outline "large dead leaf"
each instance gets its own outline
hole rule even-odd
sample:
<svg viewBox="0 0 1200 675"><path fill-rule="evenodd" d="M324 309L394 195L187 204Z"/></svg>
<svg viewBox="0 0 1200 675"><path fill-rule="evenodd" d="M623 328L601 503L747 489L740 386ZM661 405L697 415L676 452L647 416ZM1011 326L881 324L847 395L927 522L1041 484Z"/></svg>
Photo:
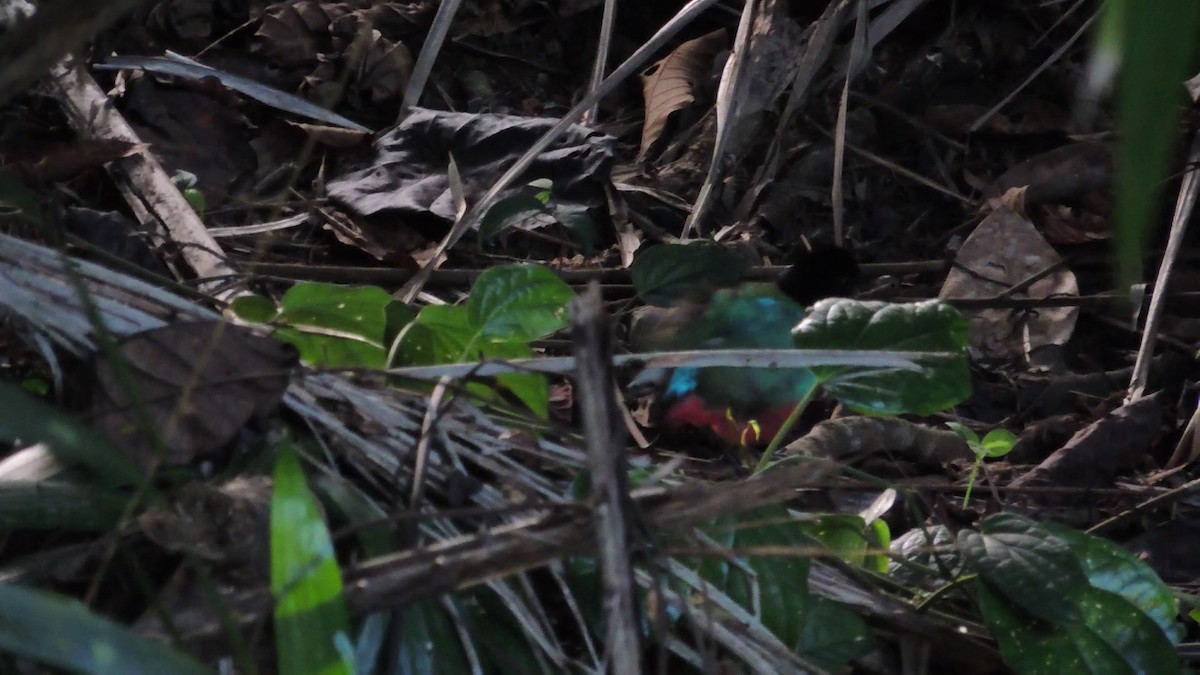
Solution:
<svg viewBox="0 0 1200 675"><path fill-rule="evenodd" d="M279 403L297 359L294 348L241 327L216 321L178 323L136 334L118 343L117 350L125 368L119 369L107 360L98 360L92 402L95 427L146 468L158 458L155 437L161 440L167 455L161 459L168 465L183 465L197 458L210 459L224 448L248 422L271 413ZM145 429L142 422L148 422L152 429Z"/></svg>
<svg viewBox="0 0 1200 675"><path fill-rule="evenodd" d="M991 213L975 230L962 245L940 293L942 298L996 298L1008 290L1061 263L1060 257L1030 222L1003 205ZM965 311L971 322L970 346L984 357L1005 359L1023 357L1034 363L1039 348L1065 344L1072 334L1078 315L1078 307L1043 307L1034 311L994 308ZM1078 285L1073 274L1065 268L1050 273L1007 297L1016 298L1041 298L1078 295Z"/></svg>
<svg viewBox="0 0 1200 675"><path fill-rule="evenodd" d="M456 113L414 108L401 124L374 138L371 155L363 165L353 167L332 178L328 184L328 195L356 216L405 216L454 222L457 213L448 168L451 156L454 160L469 204L479 198L526 149L559 121L555 119L508 115ZM551 179L554 198L563 204L571 203L593 208L607 205L604 189L611 172L614 139L576 124L540 154L520 180ZM518 187L506 192L505 197L522 189Z"/></svg>
<svg viewBox="0 0 1200 675"><path fill-rule="evenodd" d="M726 45L728 40L726 30L720 29L704 36L683 43L670 54L650 67L641 77L646 111L639 154L639 158L643 157L663 133L670 115L689 106L695 101L697 89L713 74L713 59Z"/></svg>

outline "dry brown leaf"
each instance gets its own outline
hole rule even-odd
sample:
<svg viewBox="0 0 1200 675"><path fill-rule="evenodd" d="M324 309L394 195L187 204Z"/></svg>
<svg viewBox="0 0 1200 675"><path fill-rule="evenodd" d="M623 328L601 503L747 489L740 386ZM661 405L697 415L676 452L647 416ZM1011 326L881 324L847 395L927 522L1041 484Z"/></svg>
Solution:
<svg viewBox="0 0 1200 675"><path fill-rule="evenodd" d="M691 105L695 100L696 89L711 75L713 57L726 47L728 39L726 29L720 29L704 36L683 43L669 55L652 66L642 75L643 91L646 113L638 159L643 157L663 133L670 115Z"/></svg>
<svg viewBox="0 0 1200 675"><path fill-rule="evenodd" d="M1031 223L1002 205L991 213L964 242L956 255L955 266L948 275L939 297L972 298L992 298L1061 262L1060 257ZM1039 348L1065 344L1073 332L1078 316L1078 307L1045 307L1031 313L1002 308L964 311L971 323L970 347L986 357L1004 359L1023 358L1035 363ZM1078 295L1078 286L1073 273L1063 267L1009 296L1013 298L1041 298Z"/></svg>
<svg viewBox="0 0 1200 675"><path fill-rule="evenodd" d="M258 335L247 328L217 321L178 323L132 335L118 344L117 351L132 382L124 382L121 371L107 360L98 360L91 406L95 427L145 468L153 465L158 457L154 436L160 439L167 453L161 460L170 466L186 464L197 458L213 459L250 420L263 417L276 408L288 384L290 371L298 359L295 349L271 338ZM152 425L153 436L142 427L143 419ZM133 397L126 385L132 384L137 396Z"/></svg>

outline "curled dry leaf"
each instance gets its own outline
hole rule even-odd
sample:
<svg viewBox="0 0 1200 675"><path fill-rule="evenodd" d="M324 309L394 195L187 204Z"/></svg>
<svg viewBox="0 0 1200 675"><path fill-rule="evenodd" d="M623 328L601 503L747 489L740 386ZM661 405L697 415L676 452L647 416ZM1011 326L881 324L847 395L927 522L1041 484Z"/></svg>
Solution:
<svg viewBox="0 0 1200 675"><path fill-rule="evenodd" d="M1033 157L1012 167L997 179L986 191L985 212L1003 205L1020 213L1034 222L1048 242L1058 244L1073 244L1109 238L1107 222L1112 208L1109 189L1114 169L1111 144L1096 142L1083 142L1061 147ZM1019 208L1014 200L1018 195Z"/></svg>
<svg viewBox="0 0 1200 675"><path fill-rule="evenodd" d="M118 343L116 351L125 368L120 370L102 357L97 361L91 409L96 428L146 468L159 459L155 437L161 441L167 455L161 459L167 465L184 465L198 458L213 459L249 421L266 416L276 408L288 384L290 371L297 361L295 348L242 327L217 321L177 323L133 335ZM143 421L148 422L153 429L143 429Z"/></svg>
<svg viewBox="0 0 1200 675"><path fill-rule="evenodd" d="M669 55L652 66L642 75L645 115L639 158L643 157L663 133L670 115L691 105L695 100L697 91L712 73L713 59L726 45L728 36L724 28L684 43Z"/></svg>
<svg viewBox="0 0 1200 675"><path fill-rule="evenodd" d="M987 217L964 242L956 255L955 266L948 275L940 294L944 298L994 298L1062 263L1060 257L1030 222L1002 205ZM1045 307L1033 312L1019 312L1004 307L965 311L971 323L970 347L985 357L1004 359L1023 357L1032 364L1040 361L1039 348L1065 344L1073 332L1078 316L1078 307ZM1078 286L1073 273L1063 268L1050 272L1007 297L1016 298L1041 298L1078 295Z"/></svg>

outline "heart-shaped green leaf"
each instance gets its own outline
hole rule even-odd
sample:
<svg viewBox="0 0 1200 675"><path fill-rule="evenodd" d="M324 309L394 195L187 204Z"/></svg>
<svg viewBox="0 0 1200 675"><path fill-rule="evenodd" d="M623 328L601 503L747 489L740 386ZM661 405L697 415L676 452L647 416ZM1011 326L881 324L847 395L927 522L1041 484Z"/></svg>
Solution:
<svg viewBox="0 0 1200 675"><path fill-rule="evenodd" d="M749 265L743 258L720 246L703 242L684 245L680 244L659 245L649 248L639 254L630 267L631 280L638 295L649 305L666 306L680 299L717 288L732 285L742 280Z"/></svg>
<svg viewBox="0 0 1200 675"><path fill-rule="evenodd" d="M494 339L526 342L546 336L566 325L566 306L573 296L570 287L550 270L540 266L521 264L491 268L483 273L473 287L466 305L471 323L480 336Z"/></svg>
<svg viewBox="0 0 1200 675"><path fill-rule="evenodd" d="M1184 636L1183 628L1178 622L1179 604L1172 591L1145 562L1127 550L1109 540L1092 536L1052 523L1045 523L1041 526L1055 536L1064 541L1080 562L1092 587L1118 594L1153 620L1172 643L1178 643Z"/></svg>
<svg viewBox="0 0 1200 675"><path fill-rule="evenodd" d="M535 196L529 195L515 195L501 200L491 207L481 220L479 225L478 240L481 246L506 229L519 224L532 217L547 212L544 203Z"/></svg>
<svg viewBox="0 0 1200 675"><path fill-rule="evenodd" d="M236 316L245 321L256 323L269 323L278 316L279 311L274 302L265 297L257 295L245 295L234 299L230 305L230 309Z"/></svg>
<svg viewBox="0 0 1200 675"><path fill-rule="evenodd" d="M1080 620L1080 609L1076 599L1089 585L1079 561L1063 541L1052 535L1031 519L1010 514L996 514L985 519L979 532L965 530L959 533L957 545L964 560L994 590L1032 615L1057 624L1076 622Z"/></svg>
<svg viewBox="0 0 1200 675"><path fill-rule="evenodd" d="M828 298L817 303L793 331L793 340L796 348L880 350L926 353L931 355L921 360L922 372L887 370L864 371L846 366L826 366L812 368L826 392L854 409L871 414L931 414L951 407L970 395L969 372L965 356L968 328L967 320L951 306L935 301L906 304Z"/></svg>

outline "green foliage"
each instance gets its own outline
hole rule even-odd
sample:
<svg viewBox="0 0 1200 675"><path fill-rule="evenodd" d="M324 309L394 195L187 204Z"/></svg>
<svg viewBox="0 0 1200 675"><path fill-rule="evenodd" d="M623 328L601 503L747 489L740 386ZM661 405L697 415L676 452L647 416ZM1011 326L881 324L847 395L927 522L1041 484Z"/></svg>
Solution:
<svg viewBox="0 0 1200 675"><path fill-rule="evenodd" d="M286 440L279 445L271 508L271 587L275 602L275 631L279 670L282 675L354 673L353 649L341 575L329 532L290 443Z"/></svg>
<svg viewBox="0 0 1200 675"><path fill-rule="evenodd" d="M1173 647L1183 635L1176 621L1178 607L1170 591L1144 563L1112 543L1059 527L1042 525L1023 517L1000 513L985 519L979 532L963 531L958 536L958 550L968 568L978 575L975 585L984 619L996 637L1007 664L1022 675L1058 673L1181 673Z"/></svg>
<svg viewBox="0 0 1200 675"><path fill-rule="evenodd" d="M4 584L0 586L0 648L10 653L74 672L102 675L152 673L192 674L201 675L211 671L182 653L95 614L78 602L40 591Z"/></svg>
<svg viewBox="0 0 1200 675"><path fill-rule="evenodd" d="M659 306L667 306L676 301L718 288L735 284L742 280L749 266L746 260L721 246L704 241L698 241L688 244L674 244L653 246L640 253L630 268L631 281L639 297L648 304Z"/></svg>
<svg viewBox="0 0 1200 675"><path fill-rule="evenodd" d="M475 284L465 305L424 307L398 340L397 362L407 365L417 365L473 361L481 359L508 359L534 356L528 343L561 329L566 323L565 309L573 294L569 286L546 268L533 265L509 265L490 269L482 274ZM545 376L535 373L512 373L497 376L497 381L540 417L548 415L548 385ZM480 384L471 388L478 394L486 394L488 390Z"/></svg>
<svg viewBox="0 0 1200 675"><path fill-rule="evenodd" d="M794 347L806 349L881 350L909 352L924 355L921 370L875 369L867 371L852 366L823 366L812 369L826 393L857 411L870 414L932 414L950 407L965 399L971 392L969 372L965 356L969 328L967 320L951 306L935 301L903 304L828 298L817 303L793 331Z"/></svg>
<svg viewBox="0 0 1200 675"><path fill-rule="evenodd" d="M389 325L396 321L395 314L406 315L411 320L414 312L379 288L367 286L351 286L314 282L296 284L285 293L278 308L269 300L258 296L238 297L231 305L231 310L243 320L276 325L276 337L294 345L299 351L302 360L312 365L332 368L345 367L384 368L387 358L386 343Z"/></svg>
<svg viewBox="0 0 1200 675"><path fill-rule="evenodd" d="M704 530L714 542L736 553L741 549L766 548L779 549L796 548L796 555L749 555L732 560L722 557L712 557L699 562L700 575L760 621L774 634L803 658L831 672L839 671L852 659L863 656L870 651L871 643L866 625L854 612L836 603L820 600L808 591L809 556L812 549L821 544L809 534L810 527L794 517L783 506L775 506L720 519Z"/></svg>
<svg viewBox="0 0 1200 675"><path fill-rule="evenodd" d="M968 481L968 487L963 499L963 508L967 507L980 468L984 459L998 459L1010 453L1015 445L1017 439L1015 435L1005 429L995 429L987 433L982 439L971 429L957 422L948 422L947 426L967 442L968 448L976 455Z"/></svg>
<svg viewBox="0 0 1200 675"><path fill-rule="evenodd" d="M417 313L377 287L354 287L323 283L299 283L286 292L278 308L266 298L251 295L234 300L230 309L244 320L276 325L276 336L296 346L305 362L318 366L383 368L389 365L389 347L393 347L391 366L430 365L489 359L515 359L535 356L530 343L566 326L565 309L573 294L569 286L546 268L533 265L506 265L487 270L476 281L465 305L428 305ZM545 376L534 373L511 373L497 376L496 381L540 417L548 415L548 385ZM490 397L494 390L476 382L467 388L479 396Z"/></svg>
<svg viewBox="0 0 1200 675"><path fill-rule="evenodd" d="M0 382L0 440L9 441L20 440L25 443L43 442L64 464L83 467L109 485L132 485L141 482L143 473L130 458L95 431L80 424L62 412L30 396L14 385Z"/></svg>
<svg viewBox="0 0 1200 675"><path fill-rule="evenodd" d="M1160 205L1161 189L1176 134L1176 111L1185 91L1180 84L1188 77L1196 43L1195 36L1200 20L1200 4L1190 0L1160 0L1153 2L1135 2L1131 0L1108 0L1097 49L1097 60L1123 62L1117 90L1118 146L1118 169L1114 185L1116 200L1116 233L1122 281L1127 285L1141 280L1142 249Z"/></svg>
<svg viewBox="0 0 1200 675"><path fill-rule="evenodd" d="M588 209L585 205L563 201L554 196L552 181L538 180L528 184L527 189L517 194L500 200L490 208L480 221L478 239L480 248L504 231L537 216L544 216L555 221L565 228L580 246L586 255L591 255L595 247L596 230L595 223L588 214Z"/></svg>
<svg viewBox="0 0 1200 675"><path fill-rule="evenodd" d="M194 174L190 172L179 170L172 175L171 180L174 185L181 193L189 205L198 215L203 216L206 209L206 200L202 192L196 187L198 183L198 177Z"/></svg>

